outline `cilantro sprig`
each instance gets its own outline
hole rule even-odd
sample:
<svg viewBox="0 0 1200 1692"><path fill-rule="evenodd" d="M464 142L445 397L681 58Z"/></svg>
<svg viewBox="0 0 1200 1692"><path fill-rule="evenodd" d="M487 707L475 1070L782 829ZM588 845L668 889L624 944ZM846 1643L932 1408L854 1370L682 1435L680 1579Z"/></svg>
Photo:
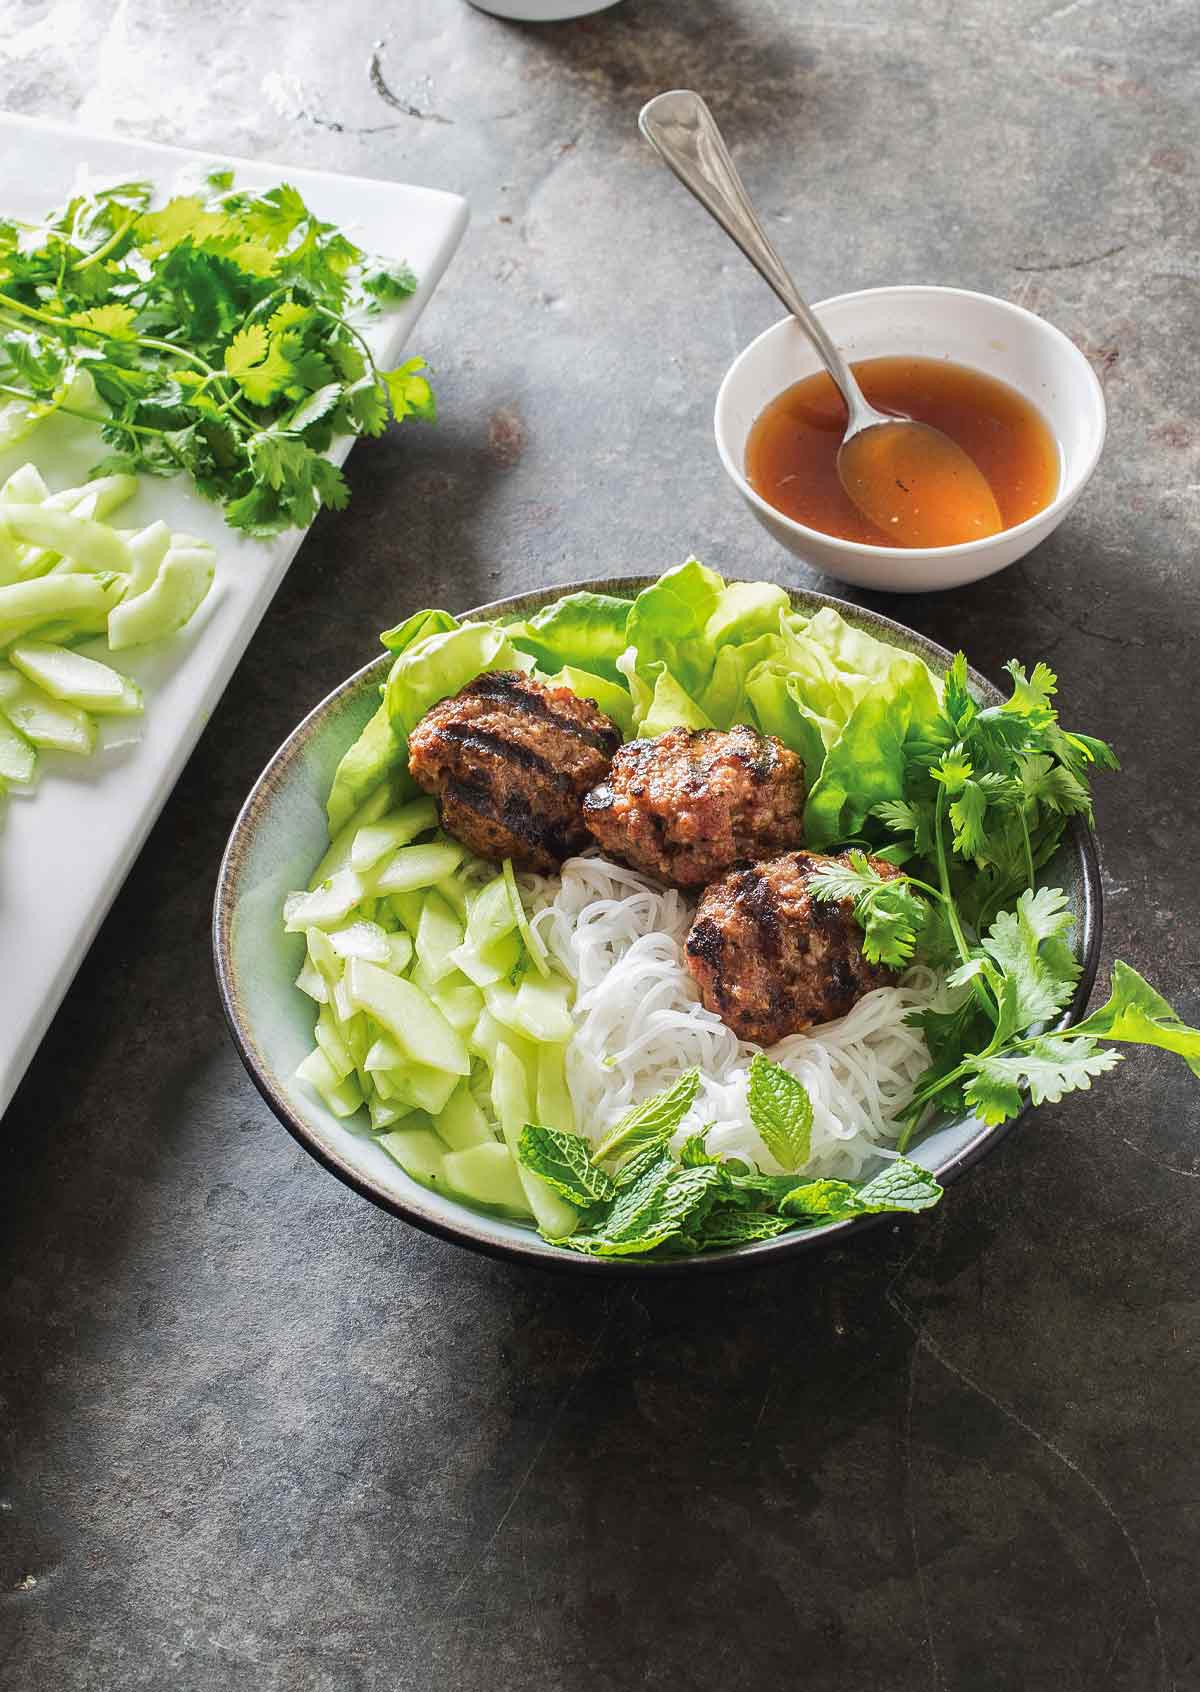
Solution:
<svg viewBox="0 0 1200 1692"><path fill-rule="evenodd" d="M1027 1094L1034 1104L1057 1101L1069 1091L1086 1089L1122 1057L1099 1044L1104 1039L1158 1045L1180 1053L1200 1075L1200 1032L1186 1027L1163 998L1123 962L1115 966L1110 1003L1073 1028L1054 1029L1074 997L1081 970L1068 939L1073 919L1063 891L1037 885L1038 872L1051 860L1073 815L1092 820L1091 773L1120 767L1111 747L1097 738L1063 729L1054 706L1058 680L1047 665L1007 664L1012 696L999 705L983 706L970 694L965 656L959 653L944 680L940 715L924 737L908 746L903 796L877 803L870 816L889 844L870 843L872 858L858 845L815 872L810 887L818 899L849 902L860 927L865 958L899 969L918 958L933 963L955 962L946 984L963 995L950 1009L914 1012L908 1020L926 1036L931 1063L918 1081L898 1146L902 1152L932 1112L970 1109L991 1126L1017 1115Z"/></svg>
<svg viewBox="0 0 1200 1692"><path fill-rule="evenodd" d="M295 188L285 184L260 192L235 187L231 171L215 171L197 193L179 195L152 211L152 184L133 180L79 194L35 226L0 220L0 445L7 444L56 411L95 423L111 451L93 467L93 475L135 470L161 476L188 475L201 494L222 504L230 526L260 537L309 523L321 506L341 509L349 496L343 475L324 455L337 437L381 434L389 419L434 418L436 407L422 359L410 359L395 370L380 370L361 327L381 308L413 293L417 282L410 269L373 260L332 224L315 217Z"/></svg>

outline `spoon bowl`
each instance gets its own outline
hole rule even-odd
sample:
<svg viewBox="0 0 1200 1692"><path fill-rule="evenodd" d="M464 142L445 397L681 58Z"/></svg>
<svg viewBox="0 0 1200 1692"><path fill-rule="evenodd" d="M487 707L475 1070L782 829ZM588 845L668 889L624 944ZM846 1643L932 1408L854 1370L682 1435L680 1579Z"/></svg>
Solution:
<svg viewBox="0 0 1200 1692"><path fill-rule="evenodd" d="M884 419L845 436L837 460L838 478L855 507L878 529L883 543L922 549L957 544L998 534L1005 527L992 489L971 456L937 428L910 419Z"/></svg>
<svg viewBox="0 0 1200 1692"><path fill-rule="evenodd" d="M752 263L808 336L847 405L848 422L838 460L838 474L845 492L866 519L880 530L881 544L917 547L953 544L980 539L1003 528L993 491L967 453L940 430L907 418L885 414L870 405L844 355L804 301L761 224L732 161L726 143L706 103L692 90L674 90L658 95L644 106L638 120L643 134L675 174Z"/></svg>

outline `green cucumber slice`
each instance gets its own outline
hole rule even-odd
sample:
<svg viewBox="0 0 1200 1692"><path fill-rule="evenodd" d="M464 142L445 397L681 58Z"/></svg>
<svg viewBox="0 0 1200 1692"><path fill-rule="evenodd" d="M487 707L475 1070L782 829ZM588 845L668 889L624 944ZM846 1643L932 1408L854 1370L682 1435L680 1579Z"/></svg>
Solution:
<svg viewBox="0 0 1200 1692"><path fill-rule="evenodd" d="M8 654L9 663L50 696L98 714L139 714L144 707L141 691L134 682L108 666L62 646L38 641L21 641L12 647Z"/></svg>
<svg viewBox="0 0 1200 1692"><path fill-rule="evenodd" d="M110 614L108 620L108 638L110 649L115 651L150 642L175 633L189 621L209 591L214 575L214 554L211 548L178 548L173 545L168 551L152 584L139 595L122 601Z"/></svg>

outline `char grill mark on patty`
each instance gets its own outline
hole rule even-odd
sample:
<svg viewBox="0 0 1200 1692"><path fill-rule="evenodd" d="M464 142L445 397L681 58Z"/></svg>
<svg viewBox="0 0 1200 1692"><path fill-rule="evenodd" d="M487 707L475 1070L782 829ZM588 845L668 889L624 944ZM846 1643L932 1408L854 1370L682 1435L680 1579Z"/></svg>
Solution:
<svg viewBox="0 0 1200 1692"><path fill-rule="evenodd" d="M644 872L681 887L701 887L736 865L795 847L803 840L804 773L802 761L780 742L744 724L728 730L674 728L657 737L631 741L618 749L607 776L584 802L583 819L603 850Z"/></svg>
<svg viewBox="0 0 1200 1692"><path fill-rule="evenodd" d="M768 956L779 957L782 943L779 906L770 881L760 874L754 865L736 872L736 897L755 925L762 949Z"/></svg>
<svg viewBox="0 0 1200 1692"><path fill-rule="evenodd" d="M548 724L599 751L611 754L621 742L615 727L611 732L594 730L566 715L555 711L548 701L524 688L517 678L518 672L484 672L463 691L508 706Z"/></svg>
<svg viewBox="0 0 1200 1692"><path fill-rule="evenodd" d="M830 858L795 850L773 859L740 864L704 891L685 947L688 966L699 987L702 1004L720 1016L741 1039L767 1046L804 1029L845 1015L863 994L896 980L895 972L867 962L862 949L862 935L849 900L825 903L812 896L812 873ZM898 874L891 865L872 859L882 875Z"/></svg>
<svg viewBox="0 0 1200 1692"><path fill-rule="evenodd" d="M532 773L560 788L568 785L566 778L550 761L516 740L507 740L492 732L469 723L451 722L439 725L432 731L440 739L454 742L458 746L474 752L482 752ZM479 772L480 785L489 783L485 765Z"/></svg>
<svg viewBox="0 0 1200 1692"><path fill-rule="evenodd" d="M419 786L438 797L443 827L473 851L495 862L511 856L521 866L547 875L587 840L581 812L584 795L608 773L612 751L620 742L619 731L591 701L516 672L489 672L429 709L409 734L409 769Z"/></svg>

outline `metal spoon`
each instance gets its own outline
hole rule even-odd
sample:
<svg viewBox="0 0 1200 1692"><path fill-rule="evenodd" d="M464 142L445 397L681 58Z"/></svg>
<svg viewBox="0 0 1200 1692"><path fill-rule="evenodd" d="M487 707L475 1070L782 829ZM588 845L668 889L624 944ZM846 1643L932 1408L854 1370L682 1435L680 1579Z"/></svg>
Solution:
<svg viewBox="0 0 1200 1692"><path fill-rule="evenodd" d="M973 459L943 432L917 421L883 413L870 406L846 360L801 296L760 223L708 106L690 89L662 93L644 105L638 121L643 134L678 177L752 263L807 334L846 403L849 418L836 463L841 484L854 505L881 533L880 544L925 548L955 544L997 533L1004 527L992 490Z"/></svg>

